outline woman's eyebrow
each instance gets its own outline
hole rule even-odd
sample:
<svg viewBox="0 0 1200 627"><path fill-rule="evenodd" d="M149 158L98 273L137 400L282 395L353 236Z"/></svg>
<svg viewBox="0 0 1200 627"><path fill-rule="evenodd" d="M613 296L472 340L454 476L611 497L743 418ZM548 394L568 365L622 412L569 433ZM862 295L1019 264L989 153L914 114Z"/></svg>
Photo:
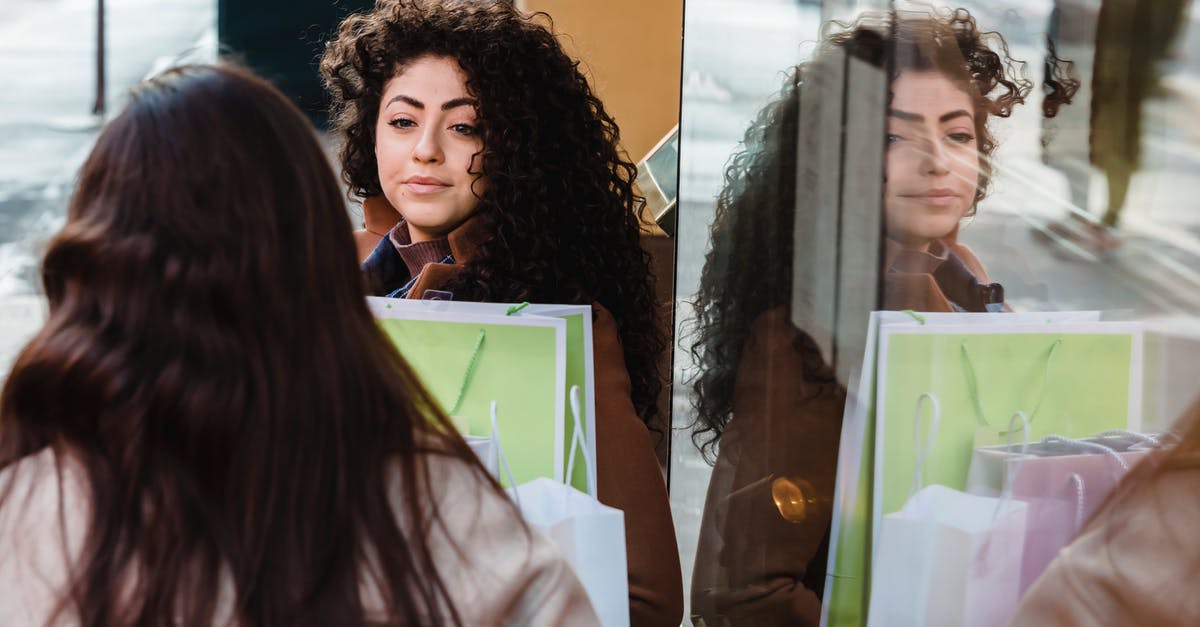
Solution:
<svg viewBox="0 0 1200 627"><path fill-rule="evenodd" d="M894 117L901 120L915 122L922 122L926 119L922 114L908 112L896 109L889 108L888 113L889 116Z"/></svg>
<svg viewBox="0 0 1200 627"><path fill-rule="evenodd" d="M888 115L904 121L919 122L925 121L925 117L921 114L903 111L896 109L888 109ZM958 117L967 117L973 119L973 115L968 111L963 109L959 109L939 116L938 121L942 123L949 121Z"/></svg>
<svg viewBox="0 0 1200 627"><path fill-rule="evenodd" d="M945 114L939 117L939 122L943 123L958 117L964 117L973 118L971 113L963 109L959 109Z"/></svg>
<svg viewBox="0 0 1200 627"><path fill-rule="evenodd" d="M477 104L477 100L469 97L463 97L450 100L441 105L441 109L444 111L463 106L468 106L475 107Z"/></svg>
<svg viewBox="0 0 1200 627"><path fill-rule="evenodd" d="M442 104L440 108L444 111L463 106L470 106L474 107L477 103L476 99L468 97L457 98L452 99ZM385 107L395 102L403 102L421 110L425 109L424 103L408 95L401 94L393 97L386 103Z"/></svg>
<svg viewBox="0 0 1200 627"><path fill-rule="evenodd" d="M425 107L424 103L410 96L401 94L393 97L385 104L385 107L397 102L403 102L409 104L415 108L423 110Z"/></svg>

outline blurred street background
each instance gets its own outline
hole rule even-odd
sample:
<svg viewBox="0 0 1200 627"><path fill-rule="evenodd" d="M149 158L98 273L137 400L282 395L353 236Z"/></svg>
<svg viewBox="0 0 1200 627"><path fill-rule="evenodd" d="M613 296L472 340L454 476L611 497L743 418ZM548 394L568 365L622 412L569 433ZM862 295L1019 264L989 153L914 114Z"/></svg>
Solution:
<svg viewBox="0 0 1200 627"><path fill-rule="evenodd" d="M96 37L97 3L93 0L0 0L0 117L0 373L6 373L15 354L44 319L44 304L39 294L38 259L45 242L62 223L75 174L95 140L104 117L91 115L96 101ZM177 62L214 60L216 56L216 3L212 0L107 0L106 5L106 109L110 114L120 109L126 91L139 80Z"/></svg>

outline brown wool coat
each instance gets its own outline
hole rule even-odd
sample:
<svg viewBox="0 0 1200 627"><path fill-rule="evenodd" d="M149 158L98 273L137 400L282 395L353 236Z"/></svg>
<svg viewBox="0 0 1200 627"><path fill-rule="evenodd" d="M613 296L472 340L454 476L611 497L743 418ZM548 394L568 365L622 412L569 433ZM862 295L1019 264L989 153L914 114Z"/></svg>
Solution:
<svg viewBox="0 0 1200 627"><path fill-rule="evenodd" d="M682 574L664 475L655 455L652 435L633 407L632 388L616 323L611 314L599 303L593 305L593 344L595 369L597 476L598 498L602 503L623 510L625 523L631 627L677 627L682 619ZM478 245L488 234L484 221L473 218L450 233L448 239L456 264L427 264L407 297L420 299L426 290L442 288L458 276Z"/></svg>
<svg viewBox="0 0 1200 627"><path fill-rule="evenodd" d="M706 627L795 625L815 627L819 622L824 574L845 392L837 382L806 382L801 333L790 321L784 306L764 312L752 325L745 341L735 383L732 418L724 431L707 495L691 590L693 621L703 620ZM803 488L808 500L800 517L794 509L787 518L772 495L772 483L781 478Z"/></svg>

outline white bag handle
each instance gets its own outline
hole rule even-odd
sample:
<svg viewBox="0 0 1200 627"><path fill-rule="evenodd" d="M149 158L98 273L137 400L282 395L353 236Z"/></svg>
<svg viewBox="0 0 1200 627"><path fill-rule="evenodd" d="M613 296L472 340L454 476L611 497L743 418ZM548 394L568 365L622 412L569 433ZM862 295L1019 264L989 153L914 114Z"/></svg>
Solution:
<svg viewBox="0 0 1200 627"><path fill-rule="evenodd" d="M936 396L930 392L924 392L918 397L914 416L914 449L916 453L916 468L909 496L910 498L922 487L924 466L931 451L940 419L940 404ZM921 446L920 433L920 427L923 403L927 399L932 403L933 413L929 430L924 447Z"/></svg>
<svg viewBox="0 0 1200 627"><path fill-rule="evenodd" d="M523 512L517 490L516 491L517 484L514 477L500 441L497 419L497 401L493 400L491 404L491 421L492 437L501 469L504 474L510 482L510 493L517 506L518 510Z"/></svg>
<svg viewBox="0 0 1200 627"><path fill-rule="evenodd" d="M1127 437L1138 441L1125 450L1143 450L1157 448L1163 444L1160 438L1159 434L1144 434L1122 429L1114 429L1101 432L1096 437L1102 439L1106 437L1121 436Z"/></svg>
<svg viewBox="0 0 1200 627"><path fill-rule="evenodd" d="M1084 505L1085 501L1084 486L1081 476L1077 473L1072 473L1068 479L1075 486L1077 499L1076 504L1074 531L1077 531L1082 527L1084 514Z"/></svg>
<svg viewBox="0 0 1200 627"><path fill-rule="evenodd" d="M1028 450L1030 435L1030 421L1023 411L1017 411L1010 418L1007 428L1005 450L1009 449L1013 446L1012 437L1015 421L1020 418L1022 438L1020 453L1013 468L1011 476L1006 478L1000 499L994 512L993 521L997 519L1002 511L1013 499L1015 481L1021 470L1024 461L1028 456Z"/></svg>
<svg viewBox="0 0 1200 627"><path fill-rule="evenodd" d="M564 484L570 486L577 452L581 454L589 468L594 468L594 461L585 446L586 442L582 426L580 392L579 386L572 386L569 393L570 405L574 420L573 430ZM521 508L519 497L515 489L517 485L500 440L497 418L497 403L494 399L491 404L491 420L492 438L501 470L510 483L510 487L514 489L511 494L519 509Z"/></svg>
<svg viewBox="0 0 1200 627"><path fill-rule="evenodd" d="M570 387L569 398L573 419L573 430L568 457L568 462L564 478L564 482L568 487L571 483L577 451L581 453L588 469L595 468L594 461L587 449L582 425L580 391L579 385ZM589 472L587 482L591 493L591 477Z"/></svg>
<svg viewBox="0 0 1200 627"><path fill-rule="evenodd" d="M1062 444L1079 449L1085 452L1091 452L1103 454L1116 461L1120 467L1122 472L1129 471L1128 464L1113 449L1098 443L1085 440L1080 440L1068 438L1062 436L1051 434L1043 438L1042 442L1047 443Z"/></svg>

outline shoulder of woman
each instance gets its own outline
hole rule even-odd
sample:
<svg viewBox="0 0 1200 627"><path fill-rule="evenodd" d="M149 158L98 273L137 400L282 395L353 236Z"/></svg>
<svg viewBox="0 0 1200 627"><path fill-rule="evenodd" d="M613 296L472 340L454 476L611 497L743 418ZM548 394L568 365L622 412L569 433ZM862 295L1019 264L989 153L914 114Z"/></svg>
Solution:
<svg viewBox="0 0 1200 627"><path fill-rule="evenodd" d="M1148 484L1118 501L1089 524L1073 542L1061 552L1031 588L1021 604L1013 624L1047 624L1070 625L1115 624L1191 625L1200 623L1200 600L1184 582L1200 577L1200 541L1194 531L1194 521L1200 517L1200 469L1164 472L1148 480Z"/></svg>
<svg viewBox="0 0 1200 627"><path fill-rule="evenodd" d="M86 475L79 463L68 456L57 455L52 449L47 448L10 466L0 473L0 572L0 624L43 624L56 608L67 585L71 563L81 549L88 515Z"/></svg>
<svg viewBox="0 0 1200 627"><path fill-rule="evenodd" d="M428 540L431 556L464 624L589 625L595 621L588 599L573 571L552 543L537 531L526 527L517 508L483 476L477 466L449 454L429 453L422 456L422 461L431 491L426 499L427 511L435 513L439 522L431 527ZM397 512L404 497L394 490Z"/></svg>
<svg viewBox="0 0 1200 627"><path fill-rule="evenodd" d="M812 338L806 332L795 325L791 318L788 305L778 305L762 312L750 323L749 330L745 343L746 349L761 349L772 350L795 347L797 341L807 337Z"/></svg>
<svg viewBox="0 0 1200 627"><path fill-rule="evenodd" d="M616 320L611 313L601 303L592 303L592 327L594 362L597 372L597 376L607 380L607 373L625 373L618 377L622 384L631 388L626 366L624 350Z"/></svg>

